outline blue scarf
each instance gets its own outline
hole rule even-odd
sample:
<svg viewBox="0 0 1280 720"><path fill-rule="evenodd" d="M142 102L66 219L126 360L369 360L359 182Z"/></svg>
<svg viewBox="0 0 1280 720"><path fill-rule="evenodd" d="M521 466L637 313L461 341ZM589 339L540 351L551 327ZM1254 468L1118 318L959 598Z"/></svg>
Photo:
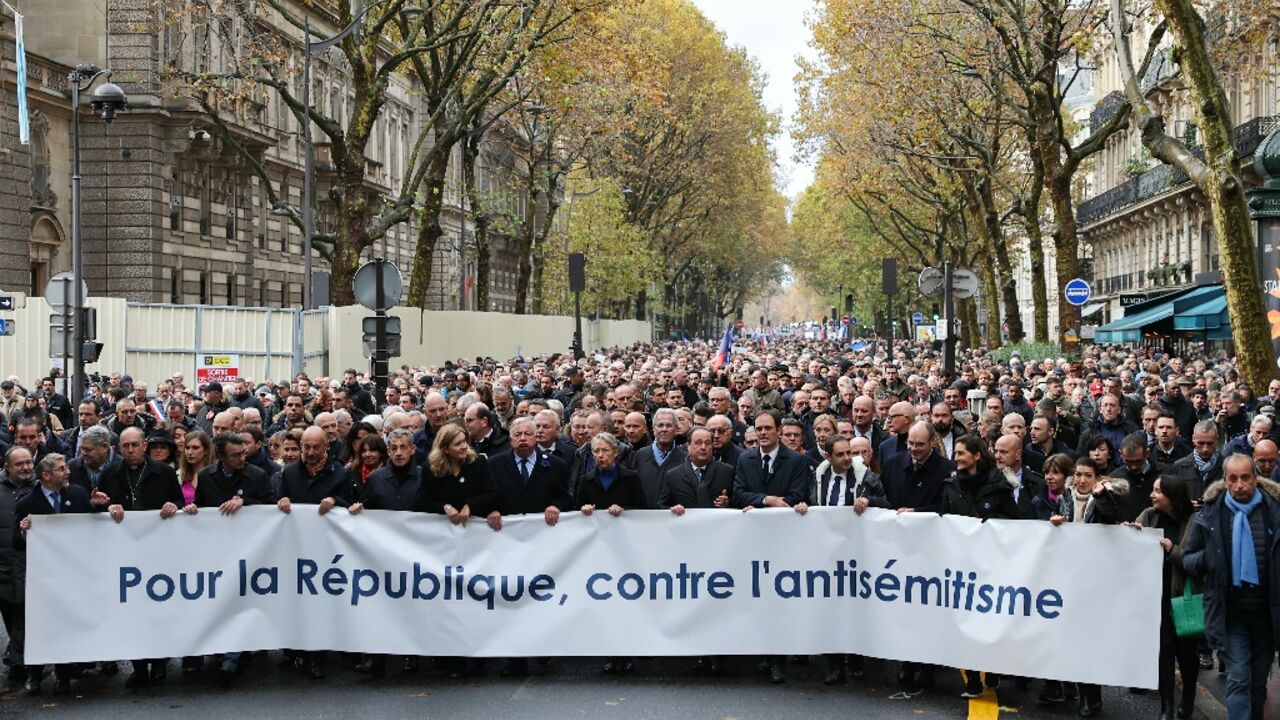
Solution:
<svg viewBox="0 0 1280 720"><path fill-rule="evenodd" d="M1259 582L1256 554L1253 544L1251 531L1248 519L1248 514L1262 503L1261 491L1257 489L1247 504L1241 504L1229 494L1224 495L1226 506L1234 513L1232 531L1232 578L1234 587L1240 587L1244 581L1256 586Z"/></svg>
<svg viewBox="0 0 1280 720"><path fill-rule="evenodd" d="M616 464L608 470L598 469L598 473L601 484L604 490L608 491L612 485L618 478L618 469Z"/></svg>

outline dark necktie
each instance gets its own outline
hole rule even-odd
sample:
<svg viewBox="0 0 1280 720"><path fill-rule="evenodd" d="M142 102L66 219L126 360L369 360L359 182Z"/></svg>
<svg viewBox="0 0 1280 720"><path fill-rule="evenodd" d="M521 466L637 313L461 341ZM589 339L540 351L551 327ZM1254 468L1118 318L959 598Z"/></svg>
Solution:
<svg viewBox="0 0 1280 720"><path fill-rule="evenodd" d="M50 497L50 501L52 505L52 508L55 514L60 514L61 503L60 494L59 492L54 492Z"/></svg>
<svg viewBox="0 0 1280 720"><path fill-rule="evenodd" d="M697 479L698 484L701 485L703 481L704 469L696 466L694 468Z"/></svg>
<svg viewBox="0 0 1280 720"><path fill-rule="evenodd" d="M842 476L837 475L832 477L827 502L827 506L838 506L840 486L843 480Z"/></svg>
<svg viewBox="0 0 1280 720"><path fill-rule="evenodd" d="M763 464L762 469L763 475L767 478L770 474L770 456L766 454L762 456L762 460Z"/></svg>
<svg viewBox="0 0 1280 720"><path fill-rule="evenodd" d="M531 476L531 471L529 465L530 460L526 458L520 459L521 473L526 485Z"/></svg>

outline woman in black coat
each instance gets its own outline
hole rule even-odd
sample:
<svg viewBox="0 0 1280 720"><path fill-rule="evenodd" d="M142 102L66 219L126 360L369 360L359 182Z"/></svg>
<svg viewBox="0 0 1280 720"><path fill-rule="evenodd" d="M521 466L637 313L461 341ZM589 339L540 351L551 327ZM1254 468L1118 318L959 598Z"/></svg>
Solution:
<svg viewBox="0 0 1280 720"><path fill-rule="evenodd" d="M483 519L497 507L497 493L487 465L487 458L476 453L471 447L466 433L460 426L451 423L443 426L436 435L427 463L422 469L421 486L414 504L414 511L446 515L453 524L465 526L472 517ZM451 680L461 678L467 671L466 657L440 658Z"/></svg>
<svg viewBox="0 0 1280 720"><path fill-rule="evenodd" d="M624 509L650 509L638 474L616 462L622 445L611 433L601 432L591 442L591 449L595 467L585 476L577 489L575 503L585 515L590 515L598 508L606 508L610 515L620 516Z"/></svg>
<svg viewBox="0 0 1280 720"><path fill-rule="evenodd" d="M984 521L991 519L1019 519L1019 511L1013 495L1014 484L997 468L995 459L984 440L970 433L959 438L954 443L955 472L944 482L939 515L954 514L978 518ZM984 686L978 670L965 670L966 684L961 698L976 698L984 695ZM986 685L994 689L998 684L998 676L987 672Z"/></svg>
<svg viewBox="0 0 1280 720"><path fill-rule="evenodd" d="M602 431L591 440L591 449L595 467L585 476L577 489L575 500L583 515L590 516L598 508L606 508L610 516L619 517L625 509L648 509L646 496L638 474L616 462L621 448L616 436ZM623 657L610 657L602 668L605 673L630 673L633 668L633 660Z"/></svg>
<svg viewBox="0 0 1280 720"><path fill-rule="evenodd" d="M473 517L484 518L497 507L497 493L487 465L487 458L479 455L471 448L465 430L454 424L445 424L437 434L423 472L422 483L415 506L415 511L447 515L452 523L464 525Z"/></svg>
<svg viewBox="0 0 1280 720"><path fill-rule="evenodd" d="M1161 720L1171 720L1174 716L1175 659L1181 674L1182 686L1181 702L1177 705L1176 716L1185 720L1193 715L1197 680L1200 668L1198 660L1198 641L1193 638L1178 638L1172 621L1171 598L1184 592L1187 579L1182 567L1183 545L1188 536L1195 513L1188 486L1182 477L1168 472L1156 480L1151 495L1152 506L1144 510L1131 526L1139 529L1146 527L1161 529L1163 536L1160 541L1164 554L1162 581L1161 620L1159 666L1159 689L1162 707Z"/></svg>

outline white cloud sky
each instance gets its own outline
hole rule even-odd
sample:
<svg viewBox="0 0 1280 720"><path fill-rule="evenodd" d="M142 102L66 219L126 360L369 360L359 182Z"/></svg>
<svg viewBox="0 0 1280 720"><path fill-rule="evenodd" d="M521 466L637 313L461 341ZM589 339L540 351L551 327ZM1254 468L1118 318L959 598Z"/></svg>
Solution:
<svg viewBox="0 0 1280 720"><path fill-rule="evenodd" d="M763 97L766 107L780 113L783 120L783 132L774 143L784 182L783 193L793 199L813 181L813 167L794 161L795 147L788 131L797 105L794 77L798 69L795 60L797 56L809 54L807 43L810 35L804 24L804 17L813 4L809 0L693 0L695 5L725 33L730 44L743 47L758 61L768 80Z"/></svg>

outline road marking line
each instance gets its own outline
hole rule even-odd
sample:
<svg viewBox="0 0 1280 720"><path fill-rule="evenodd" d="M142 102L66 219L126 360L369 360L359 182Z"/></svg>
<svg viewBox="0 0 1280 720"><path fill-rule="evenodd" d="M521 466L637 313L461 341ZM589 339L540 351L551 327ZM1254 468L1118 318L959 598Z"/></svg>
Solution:
<svg viewBox="0 0 1280 720"><path fill-rule="evenodd" d="M981 697L970 699L969 703L968 720L997 720L999 716L999 704L996 698L996 691L988 689Z"/></svg>

